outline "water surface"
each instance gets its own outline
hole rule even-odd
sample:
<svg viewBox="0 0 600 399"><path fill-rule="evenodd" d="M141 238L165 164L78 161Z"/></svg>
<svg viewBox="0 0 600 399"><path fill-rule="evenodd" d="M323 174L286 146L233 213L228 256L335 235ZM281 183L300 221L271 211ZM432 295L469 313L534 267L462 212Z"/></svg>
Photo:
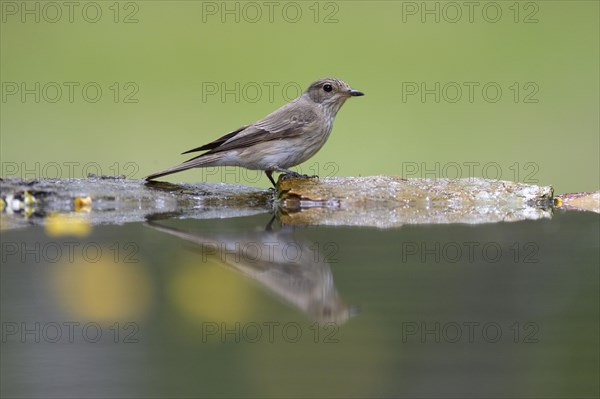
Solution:
<svg viewBox="0 0 600 399"><path fill-rule="evenodd" d="M480 225L419 225L390 229L329 227L291 228L271 223L269 214L227 219L191 220L156 220L150 225L142 223L95 227L87 237L49 236L41 226L2 233L1 301L2 340L1 359L2 396L16 397L305 397L524 397L529 396L586 397L598 395L599 349L599 216L592 213L556 212L552 219Z"/></svg>

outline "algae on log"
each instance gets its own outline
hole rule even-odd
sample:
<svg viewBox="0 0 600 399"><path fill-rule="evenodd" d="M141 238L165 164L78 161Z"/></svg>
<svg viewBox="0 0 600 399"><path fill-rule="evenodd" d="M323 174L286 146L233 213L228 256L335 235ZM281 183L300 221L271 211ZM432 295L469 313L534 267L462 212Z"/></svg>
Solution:
<svg viewBox="0 0 600 399"><path fill-rule="evenodd" d="M318 179L280 178L276 190L217 183L175 184L108 177L92 177L85 179L42 179L38 180L0 179L1 213L0 228L4 229L30 225L44 225L46 215L61 215L82 217L90 224L117 224L140 221L161 217L198 218L223 218L271 212L275 211L281 223L293 225L343 225L389 227L407 224L472 223L484 223L550 218L555 207L552 187L476 178L464 179L407 179L391 176L373 176L369 177L346 177ZM594 210L598 208L599 193L586 193L574 198L569 195L559 196L556 205L568 209L567 204L580 205L584 202Z"/></svg>
<svg viewBox="0 0 600 399"><path fill-rule="evenodd" d="M89 224L117 224L144 221L150 218L166 217L195 218L214 218L242 216L269 212L272 208L272 192L244 186L219 183L177 184L109 177L93 177L85 179L44 179L36 180L0 179L0 190L2 213L0 229L23 227L29 225L43 225L45 216L57 214L84 217Z"/></svg>
<svg viewBox="0 0 600 399"><path fill-rule="evenodd" d="M553 189L549 186L539 186L503 181L478 178L460 179L406 179L394 176L372 176L368 177L353 177L327 178L322 180L289 178L280 180L277 187L279 201L282 209L288 211L281 213L280 218L285 224L308 225L353 225L383 227L400 226L406 224L469 223L471 224L546 218L552 217ZM289 212L295 209L302 212Z"/></svg>

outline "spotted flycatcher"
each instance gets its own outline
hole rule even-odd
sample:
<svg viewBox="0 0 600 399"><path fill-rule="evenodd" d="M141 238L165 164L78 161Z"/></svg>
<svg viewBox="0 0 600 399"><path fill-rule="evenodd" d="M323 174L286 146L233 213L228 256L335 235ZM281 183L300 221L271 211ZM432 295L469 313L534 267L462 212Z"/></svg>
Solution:
<svg viewBox="0 0 600 399"><path fill-rule="evenodd" d="M334 78L325 78L316 81L298 98L288 103L254 124L244 126L209 143L185 152L183 154L200 151L207 151L202 154L171 168L147 176L145 180L152 180L162 176L197 167L228 166L237 166L255 170L263 170L271 182L275 187L275 182L272 176L273 172L279 172L294 176L302 176L287 169L305 162L319 151L329 137L336 114L347 99L352 96L363 96L362 92L353 89L344 81Z"/></svg>

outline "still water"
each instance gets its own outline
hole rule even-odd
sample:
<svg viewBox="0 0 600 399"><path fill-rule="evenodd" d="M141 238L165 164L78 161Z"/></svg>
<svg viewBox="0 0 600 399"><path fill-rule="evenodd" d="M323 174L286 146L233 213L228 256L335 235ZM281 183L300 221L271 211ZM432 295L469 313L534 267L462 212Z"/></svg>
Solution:
<svg viewBox="0 0 600 399"><path fill-rule="evenodd" d="M558 212L551 219L479 225L419 225L390 229L330 227L291 228L271 220L270 214L226 219L195 220L165 219L144 223L94 227L86 236L51 236L42 226L2 232L1 301L1 392L3 397L506 397L597 397L599 393L599 218L596 213Z"/></svg>

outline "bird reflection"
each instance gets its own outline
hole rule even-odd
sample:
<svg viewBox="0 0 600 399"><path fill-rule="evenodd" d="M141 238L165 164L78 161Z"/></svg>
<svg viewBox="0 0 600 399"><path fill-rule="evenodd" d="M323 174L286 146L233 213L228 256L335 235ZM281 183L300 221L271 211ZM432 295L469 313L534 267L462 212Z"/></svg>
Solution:
<svg viewBox="0 0 600 399"><path fill-rule="evenodd" d="M172 235L201 246L203 258L215 259L258 282L282 300L296 306L313 320L321 322L334 322L340 325L357 313L357 307L347 305L340 297L335 287L332 273L327 257L327 246L336 244L328 243L322 246L293 237L290 232L283 229L276 231L272 228L274 216L265 228L259 231L227 232L189 232L163 225L153 220L148 220L147 225L159 231Z"/></svg>

